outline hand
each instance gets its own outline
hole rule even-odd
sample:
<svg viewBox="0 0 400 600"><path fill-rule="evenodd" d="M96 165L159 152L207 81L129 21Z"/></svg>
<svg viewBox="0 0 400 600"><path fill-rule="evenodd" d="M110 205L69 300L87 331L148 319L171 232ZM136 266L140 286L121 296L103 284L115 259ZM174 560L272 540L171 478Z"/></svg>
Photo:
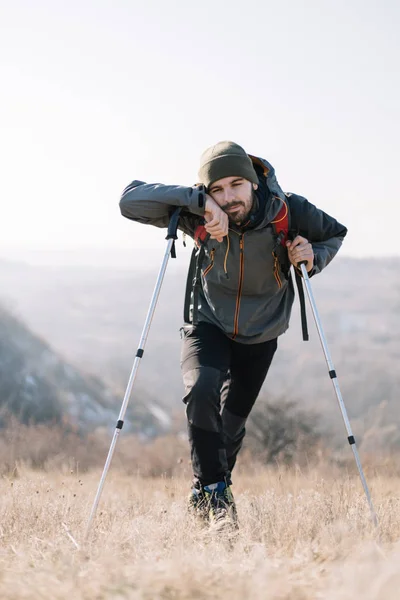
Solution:
<svg viewBox="0 0 400 600"><path fill-rule="evenodd" d="M292 242L288 241L286 244L288 251L290 262L296 267L298 267L298 263L303 261L307 261L307 272L311 271L314 265L314 254L312 246L305 237L297 236Z"/></svg>
<svg viewBox="0 0 400 600"><path fill-rule="evenodd" d="M215 239L219 242L223 242L223 237L228 234L229 221L228 216L214 200L208 195L206 195L205 214L204 216L206 221L205 229L210 235L211 239Z"/></svg>

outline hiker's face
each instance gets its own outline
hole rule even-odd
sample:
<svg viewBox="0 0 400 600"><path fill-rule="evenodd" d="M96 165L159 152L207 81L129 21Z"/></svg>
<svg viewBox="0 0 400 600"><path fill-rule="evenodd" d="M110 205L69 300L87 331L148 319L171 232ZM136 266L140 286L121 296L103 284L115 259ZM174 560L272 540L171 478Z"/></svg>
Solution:
<svg viewBox="0 0 400 600"><path fill-rule="evenodd" d="M258 186L247 180L241 177L227 177L214 182L207 191L214 200L228 215L230 221L238 225L245 223L252 208L253 202L253 195Z"/></svg>

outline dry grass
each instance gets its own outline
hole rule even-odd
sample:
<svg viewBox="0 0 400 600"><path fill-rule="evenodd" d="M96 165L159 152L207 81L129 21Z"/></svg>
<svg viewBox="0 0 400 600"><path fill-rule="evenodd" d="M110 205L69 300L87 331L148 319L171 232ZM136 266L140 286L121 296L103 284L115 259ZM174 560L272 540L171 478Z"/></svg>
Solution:
<svg viewBox="0 0 400 600"><path fill-rule="evenodd" d="M231 549L217 539L209 539L200 527L189 519L184 510L189 481L182 478L138 478L112 469L108 478L90 542L82 552L76 551L61 525L66 522L77 539L81 541L99 477L98 471L83 474L57 471L36 472L20 467L18 478L4 477L0 480L0 596L2 600L37 599L101 600L108 598L122 599L271 599L292 600L361 598L365 600L397 600L400 593L400 573L398 567L400 555L400 478L381 475L369 479L381 524L381 545L376 544L360 483L356 477L331 472L323 478L320 470L295 471L266 470L254 477L237 476L234 488L241 524L240 535Z"/></svg>

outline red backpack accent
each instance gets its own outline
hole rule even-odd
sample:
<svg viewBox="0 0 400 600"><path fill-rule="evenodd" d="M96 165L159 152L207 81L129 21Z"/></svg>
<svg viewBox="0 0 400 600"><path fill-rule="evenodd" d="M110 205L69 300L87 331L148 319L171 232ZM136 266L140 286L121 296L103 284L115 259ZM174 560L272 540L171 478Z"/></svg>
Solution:
<svg viewBox="0 0 400 600"><path fill-rule="evenodd" d="M286 242L288 238L289 226L289 212L288 207L285 201L279 198L283 204L282 205L274 221L270 222L273 226L275 233L277 237L278 244L281 244L282 246L286 246Z"/></svg>
<svg viewBox="0 0 400 600"><path fill-rule="evenodd" d="M204 242L206 237L207 237L207 232L204 226L205 225L198 225L195 230L194 233L194 239L195 243L199 248L202 242Z"/></svg>
<svg viewBox="0 0 400 600"><path fill-rule="evenodd" d="M283 204L280 209L274 221L271 222L276 238L276 243L272 253L274 261L274 266L273 273L279 287L280 289L282 286L282 281L280 275L280 265L278 256L276 249L281 245L285 248L288 237L289 227L289 213L287 204L283 200L279 198Z"/></svg>

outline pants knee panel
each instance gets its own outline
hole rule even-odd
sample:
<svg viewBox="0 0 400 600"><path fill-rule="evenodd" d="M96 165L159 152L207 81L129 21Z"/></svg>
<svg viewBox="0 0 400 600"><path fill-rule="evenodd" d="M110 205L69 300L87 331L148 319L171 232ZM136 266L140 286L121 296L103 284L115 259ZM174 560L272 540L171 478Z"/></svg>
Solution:
<svg viewBox="0 0 400 600"><path fill-rule="evenodd" d="M220 403L220 390L223 380L224 374L220 371L211 367L202 367L188 371L183 374L183 380L185 387L185 395L182 401L187 405L186 412L189 423L199 428L211 431L218 432L221 430Z"/></svg>
<svg viewBox="0 0 400 600"><path fill-rule="evenodd" d="M234 443L242 440L245 434L245 424L247 419L243 417L238 416L232 413L228 410L224 409L222 413L222 417L223 429L226 440L229 443Z"/></svg>

